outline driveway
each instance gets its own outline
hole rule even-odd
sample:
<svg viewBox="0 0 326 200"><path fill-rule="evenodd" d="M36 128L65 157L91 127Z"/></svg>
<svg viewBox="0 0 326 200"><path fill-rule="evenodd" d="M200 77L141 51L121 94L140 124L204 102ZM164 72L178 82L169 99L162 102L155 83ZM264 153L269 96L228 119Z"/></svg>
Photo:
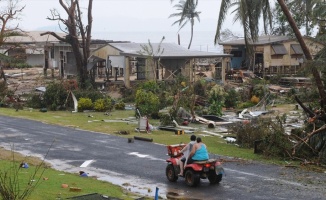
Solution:
<svg viewBox="0 0 326 200"><path fill-rule="evenodd" d="M168 182L165 176L166 158L166 147L159 144L137 140L133 143L128 143L127 139L112 135L85 131L67 127L62 127L29 120L0 116L0 145L8 149L14 144L15 150L26 155L44 157L52 142L54 142L46 159L56 169L76 173L80 170L86 171L91 176L95 176L99 179L114 183L134 192L139 192L144 195L154 196L156 187L159 187L159 196L166 198L172 195L182 197L186 199L203 199L208 200L223 199L324 199L326 195L325 185L326 181L325 173L317 173L304 171L296 169L258 163L222 157L230 161L223 164L226 174L220 184L211 186L207 180L202 180L200 185L195 188L188 187L181 178L175 183ZM210 155L211 158L221 158L217 155Z"/></svg>

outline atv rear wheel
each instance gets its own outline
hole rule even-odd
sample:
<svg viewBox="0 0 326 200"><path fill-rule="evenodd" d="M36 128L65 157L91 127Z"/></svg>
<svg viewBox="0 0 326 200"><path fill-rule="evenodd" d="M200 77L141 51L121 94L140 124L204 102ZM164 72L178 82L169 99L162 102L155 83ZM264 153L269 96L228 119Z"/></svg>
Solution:
<svg viewBox="0 0 326 200"><path fill-rule="evenodd" d="M210 174L208 177L208 181L209 179L210 184L215 184L219 183L222 179L222 174L217 175L215 172L215 171L211 173Z"/></svg>
<svg viewBox="0 0 326 200"><path fill-rule="evenodd" d="M172 164L168 164L166 168L166 175L167 179L171 182L176 182L178 179L178 175L177 177L176 173L174 169L174 166Z"/></svg>
<svg viewBox="0 0 326 200"><path fill-rule="evenodd" d="M200 181L200 177L198 173L196 173L192 170L187 170L185 173L185 180L187 185L193 187L198 185Z"/></svg>

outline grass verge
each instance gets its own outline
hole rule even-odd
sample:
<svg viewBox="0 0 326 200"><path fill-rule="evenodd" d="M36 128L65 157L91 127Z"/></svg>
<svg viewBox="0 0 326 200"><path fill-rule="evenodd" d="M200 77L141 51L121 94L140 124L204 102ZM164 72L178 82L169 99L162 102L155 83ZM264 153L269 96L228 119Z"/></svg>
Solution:
<svg viewBox="0 0 326 200"><path fill-rule="evenodd" d="M35 184L39 179L39 184L33 191L28 199L38 200L51 199L65 199L71 197L94 193L116 198L130 200L141 197L131 193L116 185L111 184L107 182L97 180L96 177L81 177L77 174L66 173L49 168L47 164L41 165L41 160L33 157L25 157L20 154L7 150L1 149L0 160L1 171L0 177L3 178L6 173L10 174L12 180L14 180L15 174L12 169L19 166L22 161L29 163L29 168L19 168L17 175L20 192L31 184ZM73 191L69 188L79 188L81 191ZM32 181L31 178L35 172L37 172ZM68 187L61 187L63 183ZM39 171L35 168L40 166ZM43 175L42 173L43 169L45 169Z"/></svg>

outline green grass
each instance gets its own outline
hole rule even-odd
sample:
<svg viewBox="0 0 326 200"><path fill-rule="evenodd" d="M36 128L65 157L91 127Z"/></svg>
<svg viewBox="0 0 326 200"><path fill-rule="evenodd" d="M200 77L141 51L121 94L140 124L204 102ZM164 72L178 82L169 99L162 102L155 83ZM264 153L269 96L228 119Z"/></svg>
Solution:
<svg viewBox="0 0 326 200"><path fill-rule="evenodd" d="M50 168L45 169L44 173L42 175L43 168L37 171L36 175L31 183L35 184L39 179L39 183L33 191L28 199L38 200L51 199L55 199L60 197L60 199L65 199L69 197L77 196L85 194L96 193L122 199L134 199L135 196L122 189L121 187L111 184L107 182L96 180L96 178L88 177L81 177L77 174L71 174L58 171L54 170ZM18 177L19 186L20 190L24 190L28 185L35 172L35 166L31 166L27 169L20 168L17 172L19 173L10 173L11 177ZM1 169L1 173L0 178L4 177L5 172L13 168L13 164L15 165L14 167L19 166L19 162L16 163L11 161L0 160ZM81 188L81 191L78 192L70 191L70 187L74 187ZM63 188L61 184L67 184L69 188Z"/></svg>

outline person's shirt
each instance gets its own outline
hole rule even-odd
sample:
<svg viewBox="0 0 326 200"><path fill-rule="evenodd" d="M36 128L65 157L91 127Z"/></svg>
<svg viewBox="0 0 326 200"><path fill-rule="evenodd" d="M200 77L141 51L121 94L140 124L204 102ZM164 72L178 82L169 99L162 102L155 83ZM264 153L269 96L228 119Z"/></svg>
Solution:
<svg viewBox="0 0 326 200"><path fill-rule="evenodd" d="M189 155L193 147L193 145L197 142L195 141L191 141L191 143L190 141L184 149L182 149L181 153L185 154L182 156L186 158L189 156Z"/></svg>
<svg viewBox="0 0 326 200"><path fill-rule="evenodd" d="M201 144L199 149L197 149L195 153L192 157L193 160L207 160L209 159L208 154L208 152L205 145L203 144Z"/></svg>

